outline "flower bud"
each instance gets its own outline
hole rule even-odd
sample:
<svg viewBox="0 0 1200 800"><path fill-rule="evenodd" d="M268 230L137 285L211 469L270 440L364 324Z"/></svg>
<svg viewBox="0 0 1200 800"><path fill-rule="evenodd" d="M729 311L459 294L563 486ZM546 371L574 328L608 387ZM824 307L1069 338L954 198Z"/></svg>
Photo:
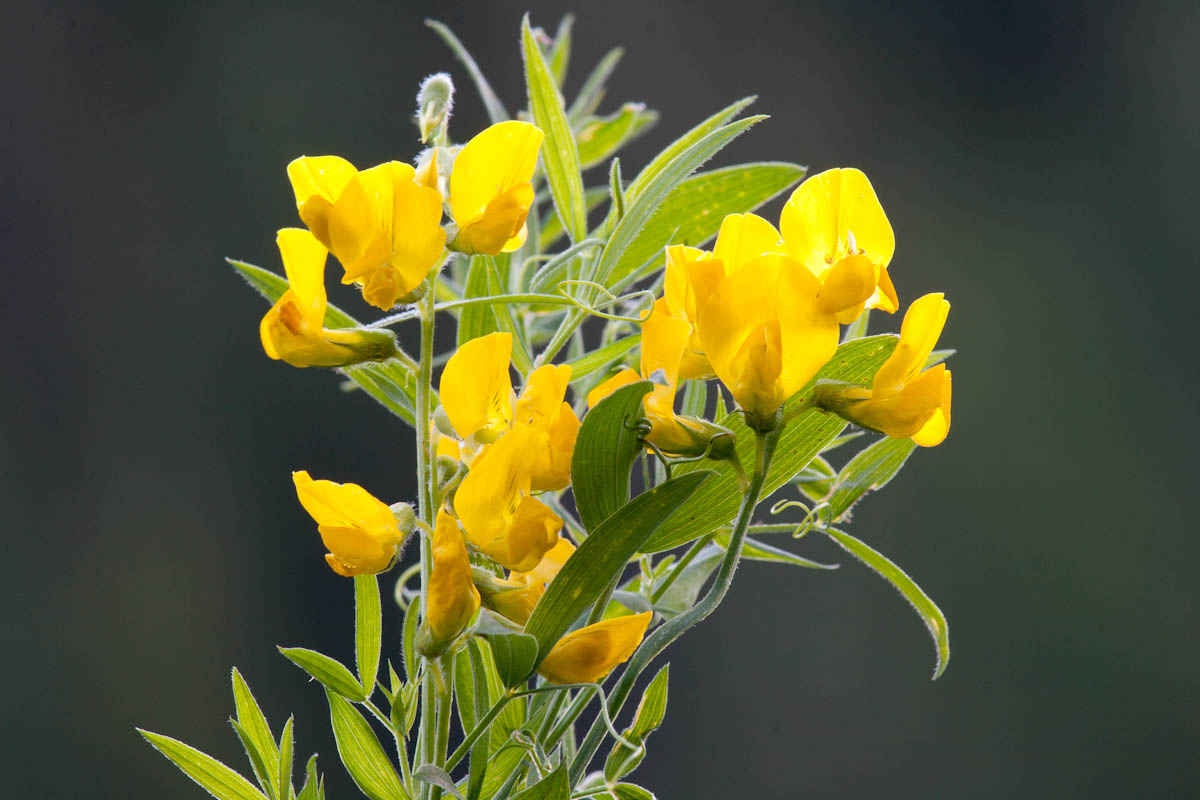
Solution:
<svg viewBox="0 0 1200 800"><path fill-rule="evenodd" d="M446 73L437 73L424 79L417 95L417 122L420 132L420 142L426 143L432 135L435 141L445 138L447 126L453 106L454 87L451 77Z"/></svg>
<svg viewBox="0 0 1200 800"><path fill-rule="evenodd" d="M465 629L480 606L480 595L472 580L472 571L467 550L458 523L442 509L437 516L432 543L432 568L426 600L425 619L417 639L417 648L426 657L438 656Z"/></svg>

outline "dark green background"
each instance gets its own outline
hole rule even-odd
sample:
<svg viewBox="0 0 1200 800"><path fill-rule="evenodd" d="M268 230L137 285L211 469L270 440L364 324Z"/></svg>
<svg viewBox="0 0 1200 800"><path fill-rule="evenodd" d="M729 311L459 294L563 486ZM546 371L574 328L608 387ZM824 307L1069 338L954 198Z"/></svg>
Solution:
<svg viewBox="0 0 1200 800"><path fill-rule="evenodd" d="M918 453L887 492L863 503L851 530L905 566L950 616L954 656L945 677L932 683L933 650L917 618L886 584L852 562L832 574L747 563L722 609L672 651L671 710L636 778L664 797L1178 797L1198 779L1200 689L1193 458L1196 443L1196 201L1200 8L1195 4L969 5L732 3L580 3L571 91L608 46L628 47L605 106L637 99L663 111L663 122L624 157L627 175L694 121L746 93L772 118L729 148L718 163L764 158L865 169L898 234L892 273L904 301L943 289L954 305L943 342L957 348L954 430L943 447ZM290 470L358 482L390 501L412 496L411 436L363 396L342 396L332 375L268 362L256 341L263 305L221 261L231 255L278 270L274 230L298 223L283 166L298 154L340 153L362 166L415 153L411 101L420 77L447 68L461 83L453 132L460 141L486 124L476 94L456 62L420 21L434 13L460 33L512 109L522 105L517 4L27 3L8 4L0 40L5 271L0 472L7 561L3 624L6 797L203 797L132 731L135 724L168 733L243 765L230 727L229 665L242 668L276 727L295 710L299 752L321 751L334 798L354 796L333 750L322 693L273 650L276 643L306 645L350 659L351 586L326 568L313 526L294 500ZM555 25L561 9L535 3L534 24ZM836 557L826 544L787 544L813 557Z"/></svg>

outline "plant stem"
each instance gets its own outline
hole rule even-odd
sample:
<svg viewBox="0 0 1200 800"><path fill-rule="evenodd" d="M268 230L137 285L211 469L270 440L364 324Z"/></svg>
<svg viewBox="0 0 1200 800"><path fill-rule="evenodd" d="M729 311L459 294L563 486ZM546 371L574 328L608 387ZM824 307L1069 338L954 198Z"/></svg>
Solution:
<svg viewBox="0 0 1200 800"><path fill-rule="evenodd" d="M641 673L658 654L685 632L711 614L720 603L728 590L738 563L748 528L758 502L779 435L778 430L758 433L754 474L743 496L742 502L726 553L714 582L705 595L691 608L660 626L643 643L630 660L609 697L608 706L609 716L615 719ZM576 785L583 775L605 736L604 721L598 718L587 734L570 766L570 785Z"/></svg>
<svg viewBox="0 0 1200 800"><path fill-rule="evenodd" d="M421 314L421 333L415 403L415 422L417 446L417 467L420 483L418 499L420 519L432 530L435 518L436 472L433 466L431 426L431 403L436 294L433 287L436 282L436 271L430 278L426 293L419 303ZM419 746L415 754L418 765L432 763L436 754L435 730L435 704L432 669L427 669L422 679L421 694L420 724L418 738ZM420 552L421 595L423 607L432 567L432 545L430 536L422 534ZM431 787L426 783L422 789L422 796L431 797Z"/></svg>
<svg viewBox="0 0 1200 800"><path fill-rule="evenodd" d="M453 770L467 754L479 737L485 733L492 722L496 719L506 706L518 693L510 689L507 693L501 696L498 700L480 720L453 753L446 759L445 768L448 772Z"/></svg>
<svg viewBox="0 0 1200 800"><path fill-rule="evenodd" d="M453 690L452 676L453 670L453 656L448 654L440 659L437 668L441 675L436 696L436 722L433 764L444 769L450 731ZM442 793L441 787L431 786L430 800L438 800Z"/></svg>

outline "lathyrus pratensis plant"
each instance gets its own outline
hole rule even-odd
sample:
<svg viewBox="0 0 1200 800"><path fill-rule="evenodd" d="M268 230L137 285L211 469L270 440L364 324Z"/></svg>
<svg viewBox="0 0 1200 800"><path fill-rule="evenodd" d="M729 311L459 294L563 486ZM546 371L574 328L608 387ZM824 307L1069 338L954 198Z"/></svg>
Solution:
<svg viewBox="0 0 1200 800"><path fill-rule="evenodd" d="M696 169L764 117L736 118L753 98L737 101L687 131L627 182L614 152L657 121L657 114L633 102L604 117L595 113L621 50L606 55L568 107L560 93L572 42L569 18L552 38L525 22L520 39L528 90L528 108L511 117L458 40L442 24L428 23L459 56L494 122L459 145L449 135L454 86L444 73L422 83L415 116L425 148L411 164L394 161L361 170L338 156L299 157L287 166L302 226L279 231L277 239L285 277L235 260L233 267L273 304L259 326L265 355L299 367L331 367L417 432L417 506L381 500L359 486L292 473L299 501L316 522L330 569L353 580L356 609L356 671L311 649L281 648L283 654L324 686L339 756L356 785L372 800L652 798L651 792L627 781L666 712L667 666L646 684L632 719L622 713L640 678L663 650L718 607L742 558L816 569L829 568L766 542L771 536L823 534L892 583L916 608L937 643L936 678L948 659L947 624L938 608L897 565L842 529L854 502L893 477L916 447L937 445L950 428L951 376L935 346L950 307L939 293L910 302L898 335L866 335L870 310L894 313L904 306L891 280L894 234L869 180L857 168L831 169L801 182L805 168L784 162L748 163L701 173ZM237 731L258 785L175 739L143 731L143 736L205 789L222 800L314 800L325 795L313 756L299 792L294 787L292 718L277 739L238 671L233 671ZM415 563L396 578L395 599L406 612L401 636L390 636L382 673L379 575L395 567L409 538L417 538ZM327 303L323 276L330 253L366 302L388 315L365 325ZM420 352L403 353L388 328L410 322L420 327ZM864 441L863 430L885 434L835 469L825 454ZM800 521L755 522L761 500L777 496L770 514L800 508ZM752 211L797 184L775 225ZM607 185L585 186L584 171L608 160ZM594 721L577 731L577 719L595 703Z"/></svg>

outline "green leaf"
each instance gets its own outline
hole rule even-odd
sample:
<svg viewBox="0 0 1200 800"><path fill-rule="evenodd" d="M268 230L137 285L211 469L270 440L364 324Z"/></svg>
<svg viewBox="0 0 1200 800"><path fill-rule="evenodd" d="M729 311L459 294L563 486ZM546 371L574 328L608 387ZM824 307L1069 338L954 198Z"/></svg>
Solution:
<svg viewBox="0 0 1200 800"><path fill-rule="evenodd" d="M593 113L598 106L604 94L605 84L624 54L624 49L617 47L609 51L600 61L589 75L567 112L569 120L573 126L579 125L585 118Z"/></svg>
<svg viewBox="0 0 1200 800"><path fill-rule="evenodd" d="M948 624L941 610L902 569L884 556L853 536L833 528L821 530L846 551L860 560L894 586L909 602L925 624L934 640L937 658L933 679L940 677L946 668L950 655L948 636Z"/></svg>
<svg viewBox="0 0 1200 800"><path fill-rule="evenodd" d="M359 364L344 368L339 371L357 384L383 406L412 425L414 419L416 366L409 357L402 355L398 358L384 362ZM275 302L289 289L287 279L259 267L232 259L226 259L244 280L270 303ZM362 324L333 305L327 305L324 325L330 329L362 328Z"/></svg>
<svg viewBox="0 0 1200 800"><path fill-rule="evenodd" d="M339 756L354 782L365 795L373 800L410 800L379 741L366 720L348 701L338 694L327 690L326 695L330 707L331 723Z"/></svg>
<svg viewBox="0 0 1200 800"><path fill-rule="evenodd" d="M230 723L239 739L248 758L254 775L260 785L270 798L277 798L277 792L274 783L277 766L273 765L269 767L265 762L253 743L250 736L242 725L237 720L231 719Z"/></svg>
<svg viewBox="0 0 1200 800"><path fill-rule="evenodd" d="M272 797L279 797L279 785L276 780L279 767L280 753L265 717L246 682L236 667L232 671L232 683L237 717L248 753L264 788Z"/></svg>
<svg viewBox="0 0 1200 800"><path fill-rule="evenodd" d="M788 564L808 568L824 570L838 569L839 565L822 563L803 558L788 551L747 537L744 541L742 558L750 560L763 561ZM722 533L715 535L714 540L723 548L727 548L729 541L729 534Z"/></svg>
<svg viewBox="0 0 1200 800"><path fill-rule="evenodd" d="M688 474L700 469L716 470L697 491L691 503L679 509L654 534L644 547L642 552L655 552L673 548L729 524L737 512L741 496L738 479L732 468L725 462L681 463L674 468L674 475ZM841 433L846 423L838 417L809 407L787 423L781 434L774 459L764 486L764 500L788 482ZM817 377L866 384L894 349L897 339L891 335L864 338L841 345L831 360L817 373ZM738 413L732 413L717 422L735 432L739 457L744 465L754 463L755 436ZM815 379L785 403L785 412L810 396Z"/></svg>
<svg viewBox="0 0 1200 800"><path fill-rule="evenodd" d="M534 122L546 134L542 149L542 158L554 205L572 240L577 243L587 237L587 224L584 202L584 192L577 146L563 107L563 101L536 41L527 14L522 23L522 43L529 100Z"/></svg>
<svg viewBox="0 0 1200 800"><path fill-rule="evenodd" d="M570 382L574 383L603 369L619 359L640 344L641 338L641 332L618 339L603 347L595 349L576 359L564 362L572 367ZM698 382L691 381L688 386Z"/></svg>
<svg viewBox="0 0 1200 800"><path fill-rule="evenodd" d="M490 635L485 637L490 644L498 676L505 687L512 687L524 680L532 673L538 662L539 642L534 636L518 633Z"/></svg>
<svg viewBox="0 0 1200 800"><path fill-rule="evenodd" d="M766 117L758 116L737 121L713 131L704 136L675 156L636 193L632 185L625 191L626 203L625 215L616 223L611 236L596 262L593 280L606 286L627 250L640 235L667 195L695 170L743 132Z"/></svg>
<svg viewBox="0 0 1200 800"><path fill-rule="evenodd" d="M583 123L576 134L580 162L583 169L588 169L602 163L622 147L650 129L659 119L658 112L647 109L643 103L627 102L617 111L605 117L593 118Z"/></svg>
<svg viewBox="0 0 1200 800"><path fill-rule="evenodd" d="M512 119L482 73L477 64L462 44L446 25L440 22L427 18L424 23L438 34L468 71L480 95L488 114L490 120L493 124Z"/></svg>
<svg viewBox="0 0 1200 800"><path fill-rule="evenodd" d="M374 692L380 658L382 626L380 592L377 577L373 574L354 576L356 606L356 655L359 677L365 696L369 698Z"/></svg>
<svg viewBox="0 0 1200 800"><path fill-rule="evenodd" d="M518 770L525 760L526 752L513 746L500 747L505 743L501 742L501 746L494 747L492 756L489 761L487 771L480 797L487 798L495 798L508 797L514 784L519 779Z"/></svg>
<svg viewBox="0 0 1200 800"><path fill-rule="evenodd" d="M420 684L415 682L404 684L394 695L389 710L389 719L393 727L402 738L407 738L416 717L417 705L417 694Z"/></svg>
<svg viewBox="0 0 1200 800"><path fill-rule="evenodd" d="M655 795L648 790L638 785L627 783L619 783L613 787L613 793L617 800L656 800Z"/></svg>
<svg viewBox="0 0 1200 800"><path fill-rule="evenodd" d="M644 758L646 753L644 745L645 739L661 725L666 713L669 664L663 666L655 677L647 687L638 706L633 723L623 734L626 739L640 746L636 750L619 741L614 745L606 761L604 772L606 782L611 784L634 771Z"/></svg>
<svg viewBox="0 0 1200 800"><path fill-rule="evenodd" d="M468 653L471 669L473 710L471 726L464 725L464 731L472 731L476 722L485 716L491 703L485 656L485 645L473 637L468 644ZM480 797L486 776L490 751L490 737L486 735L480 736L470 751L469 771L467 789L467 800L476 800Z"/></svg>
<svg viewBox="0 0 1200 800"><path fill-rule="evenodd" d="M409 682L415 682L418 677L418 655L415 648L415 638L420 622L420 600L417 598L412 601L406 612L402 634L402 654L406 677Z"/></svg>
<svg viewBox="0 0 1200 800"><path fill-rule="evenodd" d="M460 347L469 340L483 336L499 330L493 308L489 305L467 305L461 309L457 329L457 346ZM483 256L475 256L470 258L467 278L463 287L463 299L470 299L489 295L490 285L487 262Z"/></svg>
<svg viewBox="0 0 1200 800"><path fill-rule="evenodd" d="M578 433L572 459L573 492L580 519L589 533L630 499L629 475L633 462L644 448L637 433L636 424L643 416L642 404L644 396L652 390L650 381L640 381L621 388L602 400L585 415Z"/></svg>
<svg viewBox="0 0 1200 800"><path fill-rule="evenodd" d="M822 502L828 497L838 473L822 455L816 455L805 468L793 478L793 482L802 493L816 504Z"/></svg>
<svg viewBox="0 0 1200 800"><path fill-rule="evenodd" d="M952 348L932 351L925 363L923 369L927 369L945 361L958 351Z"/></svg>
<svg viewBox="0 0 1200 800"><path fill-rule="evenodd" d="M557 86L561 89L565 80L570 58L572 38L571 34L575 15L568 13L563 16L557 29L549 55L549 67Z"/></svg>
<svg viewBox="0 0 1200 800"><path fill-rule="evenodd" d="M156 749L183 771L186 775L212 795L220 800L266 800L265 796L243 777L216 759L175 739L138 728L138 732Z"/></svg>
<svg viewBox="0 0 1200 800"><path fill-rule="evenodd" d="M459 800L464 800L454 781L446 771L432 764L426 764L416 768L412 773L412 777L417 780L432 785L437 786L450 793Z"/></svg>
<svg viewBox="0 0 1200 800"><path fill-rule="evenodd" d="M297 800L318 800L323 793L322 786L322 781L317 771L317 755L312 755L307 763L305 773L306 777L304 785L297 797Z"/></svg>
<svg viewBox="0 0 1200 800"><path fill-rule="evenodd" d="M612 580L641 548L654 531L676 508L687 506L697 488L710 473L697 472L669 480L642 494L620 508L590 533L548 586L525 626L526 633L535 637L539 643L538 664L580 614L594 603Z"/></svg>
<svg viewBox="0 0 1200 800"><path fill-rule="evenodd" d="M806 167L784 162L760 162L740 164L694 175L683 181L671 191L645 226L641 229L613 272L614 281L636 274L641 265L661 257L663 248L669 244L701 245L715 237L724 218L728 214L750 212L791 188L805 176Z"/></svg>
<svg viewBox="0 0 1200 800"><path fill-rule="evenodd" d="M667 589L655 605L655 610L668 619L682 613L695 604L701 590L724 557L724 548L710 543L704 547L691 563L684 567L681 573Z"/></svg>
<svg viewBox="0 0 1200 800"><path fill-rule="evenodd" d="M850 508L866 493L880 489L890 481L903 466L917 446L910 438L896 439L885 437L861 451L842 469L833 485L829 500L828 513L822 516L835 523L849 518Z"/></svg>
<svg viewBox="0 0 1200 800"><path fill-rule="evenodd" d="M278 776L279 796L281 800L291 800L295 793L292 786L293 758L294 743L293 736L294 717L289 716L282 733L279 745L280 753Z"/></svg>
<svg viewBox="0 0 1200 800"><path fill-rule="evenodd" d="M286 648L280 647L278 651L326 687L351 700L359 702L365 699L363 688L349 670L339 662L318 652L302 648Z"/></svg>
<svg viewBox="0 0 1200 800"><path fill-rule="evenodd" d="M539 782L514 796L514 800L569 800L570 794L566 765L561 765Z"/></svg>

